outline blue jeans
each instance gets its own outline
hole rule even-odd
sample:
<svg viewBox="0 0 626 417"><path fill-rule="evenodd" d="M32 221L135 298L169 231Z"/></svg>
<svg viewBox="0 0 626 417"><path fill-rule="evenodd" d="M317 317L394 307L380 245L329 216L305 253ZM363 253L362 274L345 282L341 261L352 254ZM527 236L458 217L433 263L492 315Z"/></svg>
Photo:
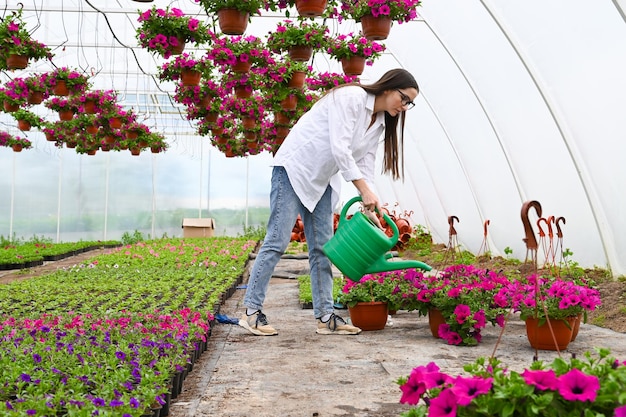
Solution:
<svg viewBox="0 0 626 417"><path fill-rule="evenodd" d="M313 212L309 212L302 204L292 187L285 169L281 166L275 166L272 171L270 201L270 215L268 223L266 236L253 265L244 299L244 306L261 310L274 269L290 242L292 231L299 213L302 217L309 255L310 275L314 314L316 318L334 312L333 303L333 279L331 265L329 260L322 251L322 246L333 236L333 215L331 203L331 189L329 185Z"/></svg>

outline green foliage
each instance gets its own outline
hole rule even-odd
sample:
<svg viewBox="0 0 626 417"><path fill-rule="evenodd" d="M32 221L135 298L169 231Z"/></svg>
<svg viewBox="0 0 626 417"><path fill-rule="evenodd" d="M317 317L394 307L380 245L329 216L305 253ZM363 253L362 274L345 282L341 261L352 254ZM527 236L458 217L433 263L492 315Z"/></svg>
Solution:
<svg viewBox="0 0 626 417"><path fill-rule="evenodd" d="M304 275L297 278L299 286L299 301L303 304L312 303L312 297L310 279L310 275ZM343 279L341 278L335 277L333 281L333 300L337 299L337 296L340 294L343 283Z"/></svg>
<svg viewBox="0 0 626 417"><path fill-rule="evenodd" d="M143 235L140 231L137 230L136 229L132 235L128 232L124 232L122 236L121 240L124 245L128 245L133 244L144 241L145 239Z"/></svg>
<svg viewBox="0 0 626 417"><path fill-rule="evenodd" d="M240 236L242 237L259 241L263 240L265 236L267 231L265 226L245 226L245 223L243 226L244 233Z"/></svg>

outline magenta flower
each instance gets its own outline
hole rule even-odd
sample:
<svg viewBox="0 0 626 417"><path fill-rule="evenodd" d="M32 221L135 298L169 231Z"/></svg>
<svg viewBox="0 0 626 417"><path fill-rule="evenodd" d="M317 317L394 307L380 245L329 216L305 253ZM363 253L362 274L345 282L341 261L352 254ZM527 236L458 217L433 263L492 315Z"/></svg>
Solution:
<svg viewBox="0 0 626 417"><path fill-rule="evenodd" d="M614 417L626 417L626 405L619 407L614 410Z"/></svg>
<svg viewBox="0 0 626 417"><path fill-rule="evenodd" d="M588 375L577 369L573 369L558 378L558 391L565 400L572 401L594 401L597 395L600 385L598 377L593 375Z"/></svg>
<svg viewBox="0 0 626 417"><path fill-rule="evenodd" d="M468 378L459 376L454 380L454 384L451 389L458 398L458 404L464 406L469 405L474 398L482 394L486 394L491 390L493 383L493 378L474 377Z"/></svg>
<svg viewBox="0 0 626 417"><path fill-rule="evenodd" d="M453 315L454 314L456 318L457 323L462 324L464 323L466 319L470 316L471 312L470 307L464 304L460 304L455 307Z"/></svg>
<svg viewBox="0 0 626 417"><path fill-rule="evenodd" d="M558 380L554 371L550 370L545 371L543 370L526 370L520 375L525 379L526 384L535 386L538 390L556 390L558 387Z"/></svg>
<svg viewBox="0 0 626 417"><path fill-rule="evenodd" d="M455 417L457 408L457 401L456 394L450 389L445 389L435 398L431 399L430 403L430 407L428 416L431 417Z"/></svg>

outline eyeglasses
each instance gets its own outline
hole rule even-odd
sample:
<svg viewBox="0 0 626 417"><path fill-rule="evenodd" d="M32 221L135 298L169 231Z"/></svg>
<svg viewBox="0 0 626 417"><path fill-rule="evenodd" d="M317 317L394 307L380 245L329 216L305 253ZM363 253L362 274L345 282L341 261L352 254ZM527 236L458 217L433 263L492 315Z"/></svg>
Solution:
<svg viewBox="0 0 626 417"><path fill-rule="evenodd" d="M412 109L415 105L415 104L410 98L410 97L405 94L404 94L401 90L397 89L395 90L400 94L402 106L407 108L407 110L408 110Z"/></svg>

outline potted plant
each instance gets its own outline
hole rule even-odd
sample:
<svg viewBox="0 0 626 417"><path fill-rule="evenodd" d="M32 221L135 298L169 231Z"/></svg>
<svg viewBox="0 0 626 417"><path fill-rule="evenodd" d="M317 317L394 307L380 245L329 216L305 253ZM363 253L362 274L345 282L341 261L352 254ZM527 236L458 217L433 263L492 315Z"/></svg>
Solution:
<svg viewBox="0 0 626 417"><path fill-rule="evenodd" d="M342 63L343 68L345 75L361 75L365 65L372 66L375 60L379 58L385 50L385 46L360 35L352 33L340 34L330 40L329 45L326 51L332 58Z"/></svg>
<svg viewBox="0 0 626 417"><path fill-rule="evenodd" d="M67 121L71 120L78 109L74 101L68 98L52 97L45 102L44 106L59 113L61 120Z"/></svg>
<svg viewBox="0 0 626 417"><path fill-rule="evenodd" d="M421 0L379 0L357 1L347 1L343 0L341 5L338 10L337 15L343 18L353 19L358 22L362 21L363 17L371 16L375 18L384 17L399 23L408 22L417 18L417 7L421 6Z"/></svg>
<svg viewBox="0 0 626 417"><path fill-rule="evenodd" d="M469 346L476 345L481 342L481 329L485 327L487 323L500 326L504 325L505 317L510 307L505 298L499 297L498 291L509 286L510 280L502 274L468 265L456 265L445 268L439 275L424 277L424 287L415 295L418 301L426 304L428 308L429 322L433 336L444 339L448 344Z"/></svg>
<svg viewBox="0 0 626 417"><path fill-rule="evenodd" d="M8 133L0 130L0 146L9 147L13 148L14 152L19 152L23 149L28 149L32 147L32 143L27 139L11 135Z"/></svg>
<svg viewBox="0 0 626 417"><path fill-rule="evenodd" d="M236 72L247 72L252 65L265 65L270 55L269 51L267 50L266 46L260 38L251 35L249 36L215 37L212 47L207 52L207 56L216 66L220 67L220 71L224 72L230 69ZM244 63L247 69L239 69L234 66Z"/></svg>
<svg viewBox="0 0 626 417"><path fill-rule="evenodd" d="M328 90L342 84L359 82L359 77L355 75L350 75L335 73L323 72L321 73L314 73L305 79L305 83L310 90Z"/></svg>
<svg viewBox="0 0 626 417"><path fill-rule="evenodd" d="M475 416L498 416L507 415L520 417L545 416L626 416L626 401L623 394L626 390L626 362L620 361L611 356L609 349L602 348L593 353L586 351L582 360L574 357L568 360L558 357L550 363L535 361L521 372L508 369L498 358L479 358L473 363L464 366L464 374L454 376L441 371L440 367L433 362L414 368L409 377L402 377L397 380L402 392L400 402L416 406L405 414L416 417L437 415L454 417Z"/></svg>
<svg viewBox="0 0 626 417"><path fill-rule="evenodd" d="M267 36L267 47L274 52L279 53L289 51L291 57L296 60L303 61L308 61L314 51L324 50L328 46L329 38L328 34L329 30L327 26L313 21L307 21L300 19L297 24L291 20L285 20L278 23L276 29Z"/></svg>
<svg viewBox="0 0 626 417"><path fill-rule="evenodd" d="M117 92L114 90L88 90L74 97L73 102L80 112L84 112L88 114L94 114L99 113L113 106L117 101Z"/></svg>
<svg viewBox="0 0 626 417"><path fill-rule="evenodd" d="M89 88L89 77L77 71L67 67L59 67L48 74L47 80L50 84L53 94L65 96L72 94L79 93Z"/></svg>
<svg viewBox="0 0 626 417"><path fill-rule="evenodd" d="M40 104L49 97L49 81L48 83L49 73L42 73L40 74L34 74L29 76L24 79L27 91L27 102L30 104Z"/></svg>
<svg viewBox="0 0 626 417"><path fill-rule="evenodd" d="M6 87L8 88L0 87L0 102L3 102L3 108L5 112L13 112L18 110L21 106L26 104L27 98L27 92L23 90L15 89L8 86Z"/></svg>
<svg viewBox="0 0 626 417"><path fill-rule="evenodd" d="M391 274L369 274L364 276L358 281L347 280L338 297L339 301L348 306L351 320L354 325L365 330L379 330L385 327L387 319L389 303L396 299L393 295L396 288L396 281Z"/></svg>
<svg viewBox="0 0 626 417"><path fill-rule="evenodd" d="M534 274L525 278L516 280L506 287L501 288L497 296L501 299L509 302L514 310L520 313L520 318L526 322L527 328L527 335L532 346L540 349L553 350L566 348L572 338L577 319L585 321L587 313L594 310L601 305L601 301L598 290L593 287L593 282L581 279L575 280L566 280L551 275L545 276ZM563 339L555 342L553 338L556 331L562 332Z"/></svg>
<svg viewBox="0 0 626 417"><path fill-rule="evenodd" d="M33 39L28 31L22 18L22 9L20 8L11 15L4 18L0 24L0 68L17 69L24 69L28 64L28 60L32 59L36 61L44 58L51 59L53 55L49 47ZM18 57L22 57L21 61Z"/></svg>
<svg viewBox="0 0 626 417"><path fill-rule="evenodd" d="M289 56L275 60L271 60L268 66L265 79L267 80L264 86L264 88L272 90L276 88L303 88L307 78L312 73L313 69L305 62L292 60Z"/></svg>
<svg viewBox="0 0 626 417"><path fill-rule="evenodd" d="M217 16L219 11L225 9L233 9L248 15L246 18L247 19L254 15L261 15L261 9L266 8L266 2L262 0L194 0L201 4L209 16Z"/></svg>
<svg viewBox="0 0 626 417"><path fill-rule="evenodd" d="M43 122L42 118L36 114L28 110L20 109L15 112L11 113L12 117L18 122L18 128L23 131L29 131L33 127L40 128Z"/></svg>
<svg viewBox="0 0 626 417"><path fill-rule="evenodd" d="M177 56L172 60L165 63L159 68L157 74L160 81L176 81L181 80L184 86L198 85L202 77L210 77L211 73L214 68L211 61L204 57L197 60L192 54L183 53Z"/></svg>
<svg viewBox="0 0 626 417"><path fill-rule="evenodd" d="M205 24L190 16L186 16L181 9L167 7L163 9L154 6L141 14L137 20L140 24L136 31L136 36L141 47L145 48L152 53L158 54L167 59L174 54L180 54L184 49L186 43L191 42L197 45L207 42L210 38L208 34L208 28Z"/></svg>

